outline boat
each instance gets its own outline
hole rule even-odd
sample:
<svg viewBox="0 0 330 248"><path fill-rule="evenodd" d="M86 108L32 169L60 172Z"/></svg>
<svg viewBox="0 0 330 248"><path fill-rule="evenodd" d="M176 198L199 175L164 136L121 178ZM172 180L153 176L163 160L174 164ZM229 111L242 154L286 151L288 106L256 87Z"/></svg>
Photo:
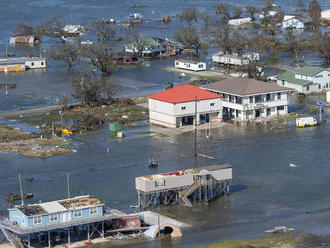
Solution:
<svg viewBox="0 0 330 248"><path fill-rule="evenodd" d="M158 163L155 163L154 159L152 158L150 159L149 160L149 168L157 168L158 167Z"/></svg>

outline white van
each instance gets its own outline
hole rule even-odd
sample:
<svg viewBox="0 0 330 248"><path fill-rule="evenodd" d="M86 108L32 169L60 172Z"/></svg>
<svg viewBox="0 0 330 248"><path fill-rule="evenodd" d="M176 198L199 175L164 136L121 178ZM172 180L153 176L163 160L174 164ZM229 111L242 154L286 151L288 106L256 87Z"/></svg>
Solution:
<svg viewBox="0 0 330 248"><path fill-rule="evenodd" d="M301 118L297 118L296 121L296 127L305 127L314 126L318 124L317 120L315 118L311 117L305 117Z"/></svg>

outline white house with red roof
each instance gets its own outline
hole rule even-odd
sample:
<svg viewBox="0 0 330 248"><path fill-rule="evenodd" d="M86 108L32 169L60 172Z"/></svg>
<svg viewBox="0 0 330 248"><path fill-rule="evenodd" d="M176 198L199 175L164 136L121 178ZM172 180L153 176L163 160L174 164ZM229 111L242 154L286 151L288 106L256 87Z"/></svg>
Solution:
<svg viewBox="0 0 330 248"><path fill-rule="evenodd" d="M197 124L201 124L213 121L222 121L222 105L221 96L211 92L199 88L189 84L183 84L175 87L155 94L148 97L149 111L149 117L150 123L172 128L175 128L188 125L193 125L197 116Z"/></svg>

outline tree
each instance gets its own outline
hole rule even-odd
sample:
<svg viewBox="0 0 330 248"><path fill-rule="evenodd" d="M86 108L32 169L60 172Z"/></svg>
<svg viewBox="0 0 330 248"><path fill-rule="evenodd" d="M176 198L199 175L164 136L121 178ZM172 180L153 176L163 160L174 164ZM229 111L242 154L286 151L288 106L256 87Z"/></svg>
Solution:
<svg viewBox="0 0 330 248"><path fill-rule="evenodd" d="M284 34L283 35L284 38L286 42L286 49L291 52L295 54L296 58L296 61L299 62L300 60L300 53L302 52L303 48L302 35L298 33L296 35L291 28L288 28Z"/></svg>
<svg viewBox="0 0 330 248"><path fill-rule="evenodd" d="M109 77L99 76L94 73L90 74L85 73L81 73L71 79L71 84L73 88L73 97L77 98L82 100L82 103L91 106L99 106L111 101L113 101L113 98L120 89L120 87L112 82L112 81Z"/></svg>
<svg viewBox="0 0 330 248"><path fill-rule="evenodd" d="M49 54L50 58L57 60L61 60L65 62L68 67L69 71L71 71L74 64L76 62L81 58L81 52L77 47L77 46L70 44L66 44L62 43L59 47L53 47L55 46L50 47Z"/></svg>
<svg viewBox="0 0 330 248"><path fill-rule="evenodd" d="M198 18L198 14L196 8L194 7L190 7L182 11L182 13L180 15L180 19L181 21L185 21L187 24L191 24L193 21L197 22Z"/></svg>
<svg viewBox="0 0 330 248"><path fill-rule="evenodd" d="M57 15L44 22L46 23L40 25L40 29L43 35L51 37L60 38L64 35L65 35L64 28L65 25L63 21L62 20L61 16Z"/></svg>
<svg viewBox="0 0 330 248"><path fill-rule="evenodd" d="M219 49L220 48L225 53L231 53L233 49L232 50L232 46L233 44L230 36L231 32L230 26L227 24L221 27L217 27L213 32L213 41Z"/></svg>
<svg viewBox="0 0 330 248"><path fill-rule="evenodd" d="M111 75L115 69L116 71L118 64L117 66L116 59L116 54L113 50L109 45L103 42L97 42L92 45L88 46L88 48L84 51L85 55L90 61L94 66L101 70L101 72Z"/></svg>
<svg viewBox="0 0 330 248"><path fill-rule="evenodd" d="M255 20L255 15L257 11L257 10L254 6L248 5L247 7L246 5L246 10L248 14L251 19L252 22L256 21Z"/></svg>
<svg viewBox="0 0 330 248"><path fill-rule="evenodd" d="M180 29L174 34L174 38L178 41L182 43L184 47L188 49L192 49L194 52L194 56L197 61L200 55L200 52L202 48L206 48L207 46L206 42L202 42L200 38L199 34L195 26L188 26Z"/></svg>
<svg viewBox="0 0 330 248"><path fill-rule="evenodd" d="M326 66L329 66L330 64L330 31L328 31L324 33L319 32L315 35L313 41L314 49L320 52L321 57L324 58Z"/></svg>
<svg viewBox="0 0 330 248"><path fill-rule="evenodd" d="M92 33L93 31L96 35L98 39L98 41L104 41L113 39L116 33L116 30L114 25L110 23L106 22L102 20L93 20L91 24Z"/></svg>
<svg viewBox="0 0 330 248"><path fill-rule="evenodd" d="M309 9L308 11L309 15L311 18L312 19L314 28L317 29L319 28L321 21L321 8L317 0L313 0L309 5Z"/></svg>
<svg viewBox="0 0 330 248"><path fill-rule="evenodd" d="M305 10L305 5L303 1L302 0L298 0L297 3L297 10L300 12L304 12Z"/></svg>
<svg viewBox="0 0 330 248"><path fill-rule="evenodd" d="M241 7L237 7L236 9L235 7L234 18L236 19L240 19L242 16L243 11Z"/></svg>
<svg viewBox="0 0 330 248"><path fill-rule="evenodd" d="M215 5L216 13L217 15L221 16L221 22L223 25L228 24L228 22L230 18L229 12L230 6L226 4L217 4Z"/></svg>

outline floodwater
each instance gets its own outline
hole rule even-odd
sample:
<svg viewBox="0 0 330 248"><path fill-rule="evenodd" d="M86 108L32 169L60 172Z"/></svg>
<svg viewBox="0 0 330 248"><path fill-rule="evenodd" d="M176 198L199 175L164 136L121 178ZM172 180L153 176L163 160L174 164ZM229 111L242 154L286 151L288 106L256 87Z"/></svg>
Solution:
<svg viewBox="0 0 330 248"><path fill-rule="evenodd" d="M182 239L174 241L165 240L161 242L162 247L190 247L224 240L256 237L276 225L286 225L301 231L307 231L315 233L330 233L328 221L330 214L326 209L330 207L329 161L330 133L329 124L305 129L287 128L271 130L267 127L236 127L211 131L211 136L206 137L206 131L198 132L199 151L215 158L214 160L193 157L193 146L194 136L190 133L167 137L152 136L148 126L142 123L137 126L123 132L127 135L121 143L112 138L106 127L100 131L79 137L72 138L73 147L78 152L45 159L27 158L12 153L0 154L0 215L5 215L6 203L3 197L7 192L19 192L17 177L18 171L25 177L34 177L34 182L23 181L24 192L35 192L34 202L66 198L65 173L71 173L71 195L92 194L105 201L108 206L132 213L131 205L137 204L134 180L137 176L221 163L230 163L233 167L234 178L233 185L233 194L209 204L197 204L192 210L177 206L163 208L159 211L178 217L183 221L193 224L193 228L186 230ZM17 22L21 20L37 24L56 14L62 15L68 23L88 24L94 18L108 18L123 19L131 13L139 12L148 19L156 19L166 15L174 15L191 5L197 6L200 11L211 10L216 0L165 1L155 0L145 1L104 1L82 1L46 0L42 1L4 1L0 10L0 48L4 53L9 37ZM17 88L9 92L9 96L4 97L4 91L0 89L0 111L6 111L34 106L56 103L62 94L71 94L68 82L70 75L60 62L49 61L47 71L33 71L17 74L0 75L0 81L18 84ZM162 89L167 81L184 82L186 78L179 78L173 73L165 72L162 68L173 65L173 59L161 59L153 61L148 61L142 65L121 70L114 75L123 85L122 95L145 95ZM147 35L170 36L179 25L178 21L170 23L168 28L162 28L163 24L144 24L138 29ZM244 6L248 4L261 5L261 0L239 0L234 3ZM148 160L152 157L160 164L159 169L148 169ZM159 242L136 243L136 247L157 247ZM288 8L296 5L294 0L289 3L285 0L276 2ZM128 7L135 3L148 5L148 7L136 10ZM9 46L9 50L23 55L25 48L15 49ZM329 0L319 1L324 8L329 8ZM50 39L44 42L46 47L57 42ZM309 104L313 104L316 99L309 99ZM295 168L289 166L290 163L297 164ZM309 110L306 105L302 111Z"/></svg>

